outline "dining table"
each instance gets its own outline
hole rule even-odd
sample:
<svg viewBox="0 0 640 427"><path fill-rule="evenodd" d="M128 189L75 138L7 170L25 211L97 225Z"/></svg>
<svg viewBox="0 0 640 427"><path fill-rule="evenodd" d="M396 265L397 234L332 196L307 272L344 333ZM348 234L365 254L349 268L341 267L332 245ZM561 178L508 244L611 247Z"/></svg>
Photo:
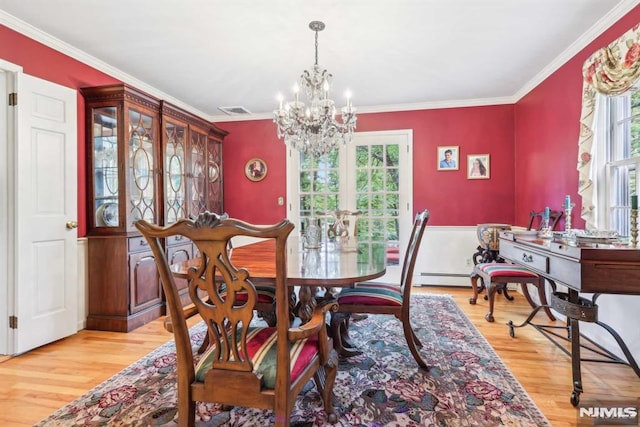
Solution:
<svg viewBox="0 0 640 427"><path fill-rule="evenodd" d="M383 276L386 272L386 241L365 241L350 237L322 241L318 247L307 247L303 236L290 236L287 242L287 284L291 287L290 302L302 324L310 319L317 305L335 300L334 295L336 288L354 287L357 283L372 280ZM237 268L245 268L249 271L252 283L261 285L273 283L275 279L275 243L272 239L257 241L230 249L230 259ZM189 268L198 266L202 259L197 257L170 266L174 277L188 279ZM350 356L357 353L345 337L333 337L334 346L341 356Z"/></svg>

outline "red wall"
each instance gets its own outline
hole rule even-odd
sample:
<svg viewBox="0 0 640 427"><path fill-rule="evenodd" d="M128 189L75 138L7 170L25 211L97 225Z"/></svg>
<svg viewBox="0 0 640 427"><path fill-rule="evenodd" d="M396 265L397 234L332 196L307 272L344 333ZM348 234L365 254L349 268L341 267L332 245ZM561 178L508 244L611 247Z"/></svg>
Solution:
<svg viewBox="0 0 640 427"><path fill-rule="evenodd" d="M584 222L580 217L581 202L577 192L578 180L577 163L580 113L582 100L582 66L585 60L598 49L608 44L640 22L640 5L625 16L591 43L517 103L515 107L515 201L516 223L524 223L529 210L533 207L548 206L554 209L562 209L565 195L569 194L576 205L572 218L573 228L584 228Z"/></svg>
<svg viewBox="0 0 640 427"><path fill-rule="evenodd" d="M24 73L75 89L85 87L117 83L120 81L110 76L58 52L1 25L0 26L0 58L22 67ZM84 99L78 92L78 224L78 236L86 236L86 193L85 146L84 142L85 128Z"/></svg>
<svg viewBox="0 0 640 427"><path fill-rule="evenodd" d="M525 225L529 209L550 205L553 209L561 206L565 194L569 194L579 204L577 193L577 146L581 97L581 65L592 52L616 38L640 21L640 6L638 6L516 104L511 105L367 114L359 114L357 131L372 131L396 129L413 129L414 179L414 210L431 209L430 225L472 225L483 222L504 222ZM275 136L275 125L269 120L248 122L226 122L219 125L230 132L223 145L224 157L225 201L227 213L253 222L268 223L277 221L286 215L285 206L277 206L277 197L286 195L285 147ZM73 88L117 83L118 80L0 25L0 58L23 67L25 73ZM84 102L78 94L78 166L78 207L79 237L86 234L85 193ZM466 180L466 155L486 153L491 155L491 178L487 180ZM437 171L436 148L440 145L456 145L460 147L461 168L457 171ZM255 184L244 177L244 164L252 157L262 157L268 164L268 176L262 181ZM574 214L575 226L582 226L583 222Z"/></svg>
<svg viewBox="0 0 640 427"><path fill-rule="evenodd" d="M473 225L483 222L510 222L514 219L513 105L363 114L358 115L358 131L375 131L401 129L413 129L414 211L430 209L430 225ZM275 124L271 120L218 123L221 127L230 132L224 142L225 210L232 216L244 218L251 222L266 223L276 222L286 216L285 206L277 206L277 197L286 195L286 152L284 143L276 137ZM466 175L467 154L488 154L491 161L491 177L487 180L467 180ZM437 148L440 144L460 146L460 168L456 171L437 171ZM262 182L253 182L244 177L244 165L252 157L262 157L268 164L268 175Z"/></svg>

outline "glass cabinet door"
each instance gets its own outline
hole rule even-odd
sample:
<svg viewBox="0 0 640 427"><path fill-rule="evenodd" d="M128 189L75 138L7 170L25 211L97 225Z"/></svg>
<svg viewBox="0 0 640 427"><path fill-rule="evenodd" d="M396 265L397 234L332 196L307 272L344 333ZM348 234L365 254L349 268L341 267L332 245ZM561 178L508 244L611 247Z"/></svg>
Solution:
<svg viewBox="0 0 640 427"><path fill-rule="evenodd" d="M207 210L206 201L206 159L207 135L192 130L191 135L191 145L190 160L191 170L190 172L191 188L189 212L191 215L196 216Z"/></svg>
<svg viewBox="0 0 640 427"><path fill-rule="evenodd" d="M222 193L221 144L213 139L209 139L207 152L208 164L207 174L208 202L207 202L209 210L218 213L223 213Z"/></svg>
<svg viewBox="0 0 640 427"><path fill-rule="evenodd" d="M93 155L93 197L94 204L93 211L95 216L94 221L96 227L119 227L118 203L119 191L118 184L118 136L117 132L118 126L117 107L113 106L92 108L92 131L91 148Z"/></svg>
<svg viewBox="0 0 640 427"><path fill-rule="evenodd" d="M185 169L186 143L187 128L186 125L166 120L164 124L164 130L165 144L164 148L165 192L165 225L174 224L178 219L186 217L186 173Z"/></svg>
<svg viewBox="0 0 640 427"><path fill-rule="evenodd" d="M156 223L155 201L154 160L154 147L156 143L156 137L154 133L156 128L155 117L129 107L128 114L129 124L128 128L129 156L130 200L131 226L140 218L150 222Z"/></svg>

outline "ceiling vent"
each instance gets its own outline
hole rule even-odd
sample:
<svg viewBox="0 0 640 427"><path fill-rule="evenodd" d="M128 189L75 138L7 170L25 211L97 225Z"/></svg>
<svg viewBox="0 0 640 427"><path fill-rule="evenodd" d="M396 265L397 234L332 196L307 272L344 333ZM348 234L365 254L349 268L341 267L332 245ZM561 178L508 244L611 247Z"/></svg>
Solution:
<svg viewBox="0 0 640 427"><path fill-rule="evenodd" d="M251 114L251 112L244 107L240 106L232 106L228 107L219 107L219 109L223 112L228 115L240 115Z"/></svg>

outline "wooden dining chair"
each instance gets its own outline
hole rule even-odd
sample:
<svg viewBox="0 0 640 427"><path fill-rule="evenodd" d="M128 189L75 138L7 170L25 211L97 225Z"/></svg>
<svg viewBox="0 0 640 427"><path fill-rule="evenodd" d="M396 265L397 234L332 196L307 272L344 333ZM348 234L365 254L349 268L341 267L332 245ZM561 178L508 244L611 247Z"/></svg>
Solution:
<svg viewBox="0 0 640 427"><path fill-rule="evenodd" d="M345 288L337 295L338 306L338 313L333 313L331 321L332 336L346 338L348 334L348 315L352 313L383 314L392 314L402 322L405 338L410 351L417 363L422 368L427 369L427 365L422 358L418 350L422 345L412 328L410 320L410 299L414 269L423 235L429 218L429 210L424 210L416 215L404 259L400 282L399 284L395 284L368 282L358 283L354 288Z"/></svg>
<svg viewBox="0 0 640 427"><path fill-rule="evenodd" d="M274 417L270 424L289 427L289 419L296 397L312 377L324 405L326 421L333 424L337 419L332 400L338 364L338 357L328 336L325 321L326 312L335 308L335 303L318 306L310 321L299 327L290 326L289 290L287 284L286 241L294 226L289 220L270 226L257 226L235 219L221 219L218 215L205 212L195 220L183 219L170 226L161 227L139 220L136 225L148 242L153 252L166 297L168 312L171 317L176 348L178 397L178 426L191 426L195 425L195 402L199 401L274 410ZM271 239L275 242L275 280L277 325L273 327L254 324L254 309L259 296L251 274L251 266L235 266L228 255L228 241L236 236ZM202 262L188 271L189 296L207 327L209 346L196 364L186 321L172 272L161 243L164 238L181 234L189 239L197 246ZM238 295L243 295L244 304L238 302Z"/></svg>
<svg viewBox="0 0 640 427"><path fill-rule="evenodd" d="M530 211L530 218L527 230L536 230L540 231L542 227L542 221L544 217L544 210L540 211ZM549 217L549 226L551 230L555 230L558 223L565 212L561 211L551 210Z"/></svg>

